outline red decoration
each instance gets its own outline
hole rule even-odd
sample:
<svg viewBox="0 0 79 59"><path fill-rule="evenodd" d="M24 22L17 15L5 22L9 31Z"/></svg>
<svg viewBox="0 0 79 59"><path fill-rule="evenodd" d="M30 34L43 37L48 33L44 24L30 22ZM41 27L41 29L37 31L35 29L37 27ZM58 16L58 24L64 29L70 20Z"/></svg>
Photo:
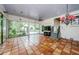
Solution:
<svg viewBox="0 0 79 59"><path fill-rule="evenodd" d="M66 19L71 20L75 20L76 16L70 15L66 17L68 18Z"/></svg>
<svg viewBox="0 0 79 59"><path fill-rule="evenodd" d="M62 16L64 17L60 17L60 21L64 22L66 20L71 20L69 21L74 20L75 20L76 16L70 15L66 17Z"/></svg>

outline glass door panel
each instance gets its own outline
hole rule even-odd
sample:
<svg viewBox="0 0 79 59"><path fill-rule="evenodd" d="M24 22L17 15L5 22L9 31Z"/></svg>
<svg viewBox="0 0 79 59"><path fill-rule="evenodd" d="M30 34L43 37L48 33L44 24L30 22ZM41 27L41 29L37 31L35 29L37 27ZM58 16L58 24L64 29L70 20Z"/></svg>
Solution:
<svg viewBox="0 0 79 59"><path fill-rule="evenodd" d="M28 22L20 21L9 21L9 37L13 37L22 36L28 35Z"/></svg>
<svg viewBox="0 0 79 59"><path fill-rule="evenodd" d="M1 43L1 16L0 18L0 45Z"/></svg>
<svg viewBox="0 0 79 59"><path fill-rule="evenodd" d="M0 44L4 43L3 42L3 15L0 11Z"/></svg>
<svg viewBox="0 0 79 59"><path fill-rule="evenodd" d="M22 25L21 29L25 34L26 35L30 34L28 33L28 29L29 27L28 26L28 22L22 22L23 26Z"/></svg>
<svg viewBox="0 0 79 59"><path fill-rule="evenodd" d="M3 41L7 40L6 39L6 35L7 37L6 32L6 26L7 24L6 23L7 21L5 17L3 17Z"/></svg>
<svg viewBox="0 0 79 59"><path fill-rule="evenodd" d="M36 23L35 24L35 32L38 33L40 32L40 25Z"/></svg>
<svg viewBox="0 0 79 59"><path fill-rule="evenodd" d="M24 22L23 20L21 23L22 26L20 28L21 32L22 30L23 36L27 36L28 34L28 22L26 21Z"/></svg>
<svg viewBox="0 0 79 59"><path fill-rule="evenodd" d="M40 24L39 28L40 26L40 34L44 33L42 31L42 25Z"/></svg>
<svg viewBox="0 0 79 59"><path fill-rule="evenodd" d="M35 24L30 22L29 25L29 35L32 34L36 33L35 32Z"/></svg>

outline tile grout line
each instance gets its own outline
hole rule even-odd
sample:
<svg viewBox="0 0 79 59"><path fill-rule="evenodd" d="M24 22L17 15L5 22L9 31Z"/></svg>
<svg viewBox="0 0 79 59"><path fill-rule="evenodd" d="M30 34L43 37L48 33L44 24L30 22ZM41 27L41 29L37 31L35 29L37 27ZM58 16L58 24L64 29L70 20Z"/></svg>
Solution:
<svg viewBox="0 0 79 59"><path fill-rule="evenodd" d="M20 38L20 41L23 42L23 45L28 56L27 48L26 50L23 40L23 39Z"/></svg>

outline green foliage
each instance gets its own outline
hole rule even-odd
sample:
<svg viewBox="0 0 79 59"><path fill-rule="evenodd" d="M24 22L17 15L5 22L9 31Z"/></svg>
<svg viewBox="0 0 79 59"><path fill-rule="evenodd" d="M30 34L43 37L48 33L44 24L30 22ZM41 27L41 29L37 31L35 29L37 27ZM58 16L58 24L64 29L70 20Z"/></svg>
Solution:
<svg viewBox="0 0 79 59"><path fill-rule="evenodd" d="M10 21L9 24L9 37L13 37L25 35L24 31L21 31L22 26L23 28L23 23L22 22L14 21Z"/></svg>
<svg viewBox="0 0 79 59"><path fill-rule="evenodd" d="M29 32L38 32L43 29L41 29L42 27L42 26L41 24L39 28L39 24L34 23L30 23L28 28L28 23L27 22L15 21L9 21L9 37L12 37L23 36L27 35L27 31L28 33L27 29L29 28Z"/></svg>

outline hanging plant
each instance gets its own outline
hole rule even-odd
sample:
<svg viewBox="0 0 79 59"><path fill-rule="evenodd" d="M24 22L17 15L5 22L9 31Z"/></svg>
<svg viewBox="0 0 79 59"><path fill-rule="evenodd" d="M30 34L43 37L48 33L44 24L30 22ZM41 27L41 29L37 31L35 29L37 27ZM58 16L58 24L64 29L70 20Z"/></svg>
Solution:
<svg viewBox="0 0 79 59"><path fill-rule="evenodd" d="M76 17L77 16L69 15L65 17L60 17L60 20L61 22L66 24L67 26L70 22L72 25L72 21L75 21Z"/></svg>
<svg viewBox="0 0 79 59"><path fill-rule="evenodd" d="M69 7L68 9L68 3L67 5L66 16L62 17L60 17L60 20L61 22L66 24L67 26L70 22L72 25L72 21L75 21L76 16L72 15L69 15L69 9L68 11Z"/></svg>

